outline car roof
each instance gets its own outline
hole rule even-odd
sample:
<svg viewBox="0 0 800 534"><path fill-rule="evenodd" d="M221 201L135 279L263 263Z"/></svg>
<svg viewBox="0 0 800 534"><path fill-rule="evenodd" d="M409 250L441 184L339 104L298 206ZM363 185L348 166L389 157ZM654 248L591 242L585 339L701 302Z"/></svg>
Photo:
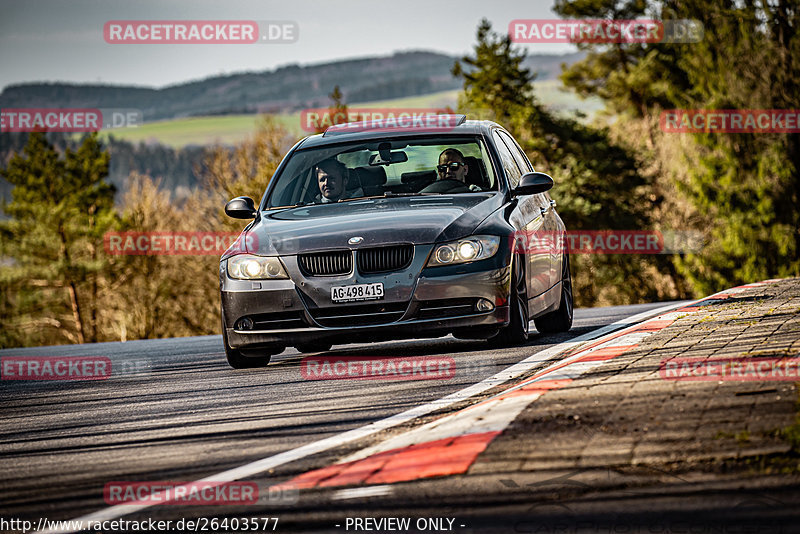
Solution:
<svg viewBox="0 0 800 534"><path fill-rule="evenodd" d="M356 141L389 138L427 136L431 135L452 136L475 135L479 134L488 135L492 128L500 128L498 124L492 121L484 120L463 120L464 115L448 115L456 126L440 127L405 127L401 126L387 127L384 121L371 121L351 131L341 126L331 126L322 134L318 134L306 137L298 144L297 149L302 149Z"/></svg>

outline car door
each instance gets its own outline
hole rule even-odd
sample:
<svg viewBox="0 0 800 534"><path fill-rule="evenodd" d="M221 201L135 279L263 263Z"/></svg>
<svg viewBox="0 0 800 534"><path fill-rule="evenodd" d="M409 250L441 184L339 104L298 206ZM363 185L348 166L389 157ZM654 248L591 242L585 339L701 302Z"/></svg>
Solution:
<svg viewBox="0 0 800 534"><path fill-rule="evenodd" d="M544 217L542 237L538 242L549 249L550 265L549 285L548 289L558 283L561 277L561 255L563 247L558 244L565 238L560 229L562 225L555 211L555 201L551 200L547 192L535 195ZM533 167L521 148L509 134L501 131L500 135L506 142L513 156L524 173L534 171Z"/></svg>
<svg viewBox="0 0 800 534"><path fill-rule="evenodd" d="M539 295L550 287L550 255L548 249L540 246L538 237L544 229L544 217L541 211L541 200L538 195L519 195L517 199L517 206L511 215L512 223L519 233L518 241L522 246L522 257L525 261L529 304L529 313L533 314L539 310L530 310L530 299ZM512 188L518 184L523 172L507 143L502 136L504 132L493 130L493 139L504 170L509 179Z"/></svg>

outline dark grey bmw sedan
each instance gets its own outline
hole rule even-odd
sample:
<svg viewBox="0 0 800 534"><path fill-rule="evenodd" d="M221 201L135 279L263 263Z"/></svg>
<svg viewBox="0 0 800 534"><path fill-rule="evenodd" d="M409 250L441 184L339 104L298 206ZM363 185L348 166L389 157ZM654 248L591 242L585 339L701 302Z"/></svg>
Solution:
<svg viewBox="0 0 800 534"><path fill-rule="evenodd" d="M257 208L249 197L237 197L226 204L226 213L233 218L254 219L243 231L241 238L220 260L222 333L228 362L235 368L262 366L290 345L303 352L327 351L334 344L452 335L466 339L484 339L499 347L526 342L531 318L540 332L566 331L572 326L573 300L568 256L562 245L565 228L548 193L554 182L547 174L537 173L512 136L498 124L488 121L467 121L463 115L441 115L420 125L381 121L338 125L298 142L282 160Z"/></svg>

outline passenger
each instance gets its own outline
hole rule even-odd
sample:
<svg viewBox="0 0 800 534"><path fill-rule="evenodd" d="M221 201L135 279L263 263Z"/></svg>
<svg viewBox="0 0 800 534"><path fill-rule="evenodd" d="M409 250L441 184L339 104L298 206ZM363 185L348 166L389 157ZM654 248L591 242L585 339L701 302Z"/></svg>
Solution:
<svg viewBox="0 0 800 534"><path fill-rule="evenodd" d="M320 203L329 203L336 202L343 199L363 197L364 193L360 187L354 191L347 192L348 178L348 171L344 164L333 158L322 161L316 165L316 176L318 185L320 192L315 198L315 202Z"/></svg>

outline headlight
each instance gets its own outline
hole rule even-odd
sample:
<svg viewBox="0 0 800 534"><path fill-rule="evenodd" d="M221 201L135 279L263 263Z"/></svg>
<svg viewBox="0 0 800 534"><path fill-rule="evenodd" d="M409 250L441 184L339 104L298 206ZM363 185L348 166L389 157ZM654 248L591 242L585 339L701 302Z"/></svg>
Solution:
<svg viewBox="0 0 800 534"><path fill-rule="evenodd" d="M227 268L230 278L251 280L252 279L288 279L288 275L278 257L257 256L248 254L240 254L227 259Z"/></svg>
<svg viewBox="0 0 800 534"><path fill-rule="evenodd" d="M501 238L497 236L475 236L436 246L426 266L440 266L457 264L486 259L491 257L497 252Z"/></svg>

